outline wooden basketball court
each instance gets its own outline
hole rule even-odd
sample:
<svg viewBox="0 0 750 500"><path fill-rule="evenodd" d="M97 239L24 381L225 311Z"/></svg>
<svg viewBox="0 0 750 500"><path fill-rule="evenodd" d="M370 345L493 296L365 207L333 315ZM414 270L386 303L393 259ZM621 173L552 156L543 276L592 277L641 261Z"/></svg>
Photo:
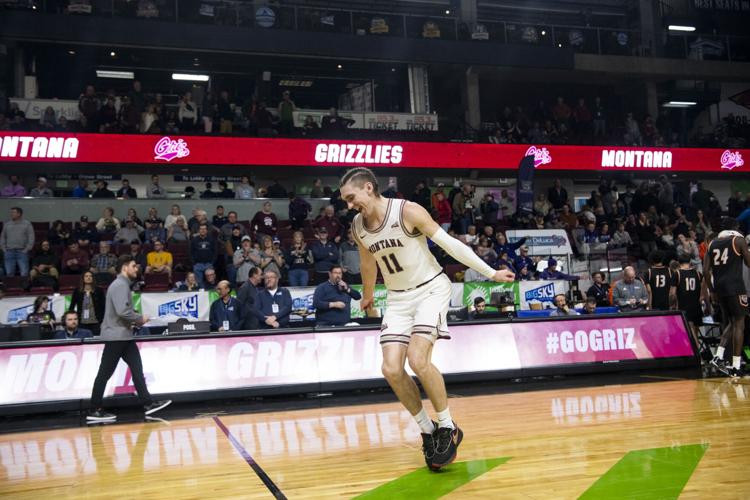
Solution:
<svg viewBox="0 0 750 500"><path fill-rule="evenodd" d="M185 420L104 425L0 435L0 495L11 498L133 498L285 498L489 498L713 498L750 498L750 435L750 381L730 382L725 379L665 380L655 382L451 398L452 415L466 433L457 462L440 473L428 473L422 461L418 428L397 402L269 413L230 415L201 415Z"/></svg>

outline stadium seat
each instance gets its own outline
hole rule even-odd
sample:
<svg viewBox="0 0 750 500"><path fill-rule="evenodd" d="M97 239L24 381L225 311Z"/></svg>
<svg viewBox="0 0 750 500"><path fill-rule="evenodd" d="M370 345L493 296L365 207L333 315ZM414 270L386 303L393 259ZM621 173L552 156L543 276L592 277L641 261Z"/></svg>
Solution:
<svg viewBox="0 0 750 500"><path fill-rule="evenodd" d="M170 287L169 278L167 274L163 273L152 273L150 274L144 274L144 280L145 284L144 291L151 292L168 291Z"/></svg>
<svg viewBox="0 0 750 500"><path fill-rule="evenodd" d="M5 289L5 296L17 296L26 294L27 289L29 284L27 277L13 276L7 276L3 278L3 282Z"/></svg>
<svg viewBox="0 0 750 500"><path fill-rule="evenodd" d="M54 293L54 289L52 287L44 286L32 286L30 290L30 293L34 295L50 295Z"/></svg>
<svg viewBox="0 0 750 500"><path fill-rule="evenodd" d="M59 277L59 292L62 294L69 294L73 292L80 284L81 276L72 274L61 274Z"/></svg>

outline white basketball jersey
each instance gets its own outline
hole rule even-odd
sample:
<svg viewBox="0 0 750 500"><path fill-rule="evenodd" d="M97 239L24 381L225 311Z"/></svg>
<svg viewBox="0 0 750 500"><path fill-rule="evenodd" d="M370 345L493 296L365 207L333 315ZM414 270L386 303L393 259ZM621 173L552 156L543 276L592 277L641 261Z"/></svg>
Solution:
<svg viewBox="0 0 750 500"><path fill-rule="evenodd" d="M384 220L378 228L370 230L365 227L363 218L361 214L355 216L352 226L354 238L372 254L376 261L388 290L408 290L430 280L442 272L442 268L428 249L426 237L415 228L413 233L407 232L403 222L403 208L406 201L398 199L389 199Z"/></svg>

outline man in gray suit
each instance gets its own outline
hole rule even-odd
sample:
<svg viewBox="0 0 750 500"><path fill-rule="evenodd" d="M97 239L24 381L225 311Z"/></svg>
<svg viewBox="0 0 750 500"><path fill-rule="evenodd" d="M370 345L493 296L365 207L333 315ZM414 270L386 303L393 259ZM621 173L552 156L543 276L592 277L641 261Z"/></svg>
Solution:
<svg viewBox="0 0 750 500"><path fill-rule="evenodd" d="M118 258L117 267L118 277L109 285L106 296L104 317L101 326L101 339L106 341L99 368L93 387L91 399L91 407L86 420L91 423L98 422L115 421L116 415L104 412L102 408L103 395L107 382L114 372L120 359L124 360L131 370L133 381L146 416L162 409L171 403L171 400L153 401L147 389L140 354L133 336L133 326L143 326L149 318L138 314L133 307L131 285L138 275L138 266L132 255L126 254Z"/></svg>

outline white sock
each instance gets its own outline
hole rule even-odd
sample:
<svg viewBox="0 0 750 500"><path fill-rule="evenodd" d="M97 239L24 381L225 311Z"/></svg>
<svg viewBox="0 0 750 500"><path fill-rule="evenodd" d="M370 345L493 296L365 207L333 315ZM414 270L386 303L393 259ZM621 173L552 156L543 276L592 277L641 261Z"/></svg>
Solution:
<svg viewBox="0 0 750 500"><path fill-rule="evenodd" d="M431 434L435 431L434 424L427 413L423 407L419 413L413 416L416 422L419 426L422 433L427 434Z"/></svg>
<svg viewBox="0 0 750 500"><path fill-rule="evenodd" d="M447 408L442 411L437 413L438 421L438 428L447 428L456 429L452 419L449 408Z"/></svg>
<svg viewBox="0 0 750 500"><path fill-rule="evenodd" d="M737 369L738 371L741 367L741 357L739 356L733 356L732 359L732 364L733 368Z"/></svg>
<svg viewBox="0 0 750 500"><path fill-rule="evenodd" d="M724 358L725 348L721 346L719 346L716 351L716 357L722 359Z"/></svg>

